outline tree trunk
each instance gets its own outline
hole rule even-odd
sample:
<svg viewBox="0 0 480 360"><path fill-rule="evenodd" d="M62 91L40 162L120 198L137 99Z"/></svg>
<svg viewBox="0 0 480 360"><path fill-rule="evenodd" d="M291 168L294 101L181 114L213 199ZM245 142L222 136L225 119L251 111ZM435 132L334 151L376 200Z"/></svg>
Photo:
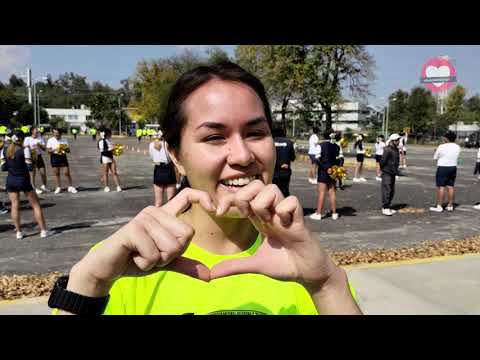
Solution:
<svg viewBox="0 0 480 360"><path fill-rule="evenodd" d="M282 125L284 130L286 131L287 129L286 119L286 115L287 107L289 102L288 98L284 98L282 102L281 115Z"/></svg>
<svg viewBox="0 0 480 360"><path fill-rule="evenodd" d="M325 126L325 130L332 129L332 111L331 106L326 104L324 106L322 103L322 107L325 113L326 117Z"/></svg>

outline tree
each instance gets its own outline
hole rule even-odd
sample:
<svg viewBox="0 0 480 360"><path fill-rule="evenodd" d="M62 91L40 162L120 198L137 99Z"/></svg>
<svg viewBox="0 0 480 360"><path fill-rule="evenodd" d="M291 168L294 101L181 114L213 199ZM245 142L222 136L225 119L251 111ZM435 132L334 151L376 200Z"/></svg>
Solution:
<svg viewBox="0 0 480 360"><path fill-rule="evenodd" d="M403 131L403 128L409 126L410 122L408 117L410 116L408 102L409 95L408 93L400 89L390 95L388 99L389 103L388 116L388 132L399 132Z"/></svg>
<svg viewBox="0 0 480 360"><path fill-rule="evenodd" d="M241 66L255 75L261 80L265 87L267 94L272 101L280 106L280 113L284 128L286 127L286 115L288 111L294 110L290 108L293 98L299 99L304 90L305 84L305 80L306 58L308 53L307 45L241 45L236 48L235 54L236 62ZM296 110L300 111L304 109L299 106Z"/></svg>
<svg viewBox="0 0 480 360"><path fill-rule="evenodd" d="M2 89L0 89L0 125L9 125L11 120L14 116L14 112L18 110L22 102L20 97L15 96L15 93L9 87L5 87Z"/></svg>
<svg viewBox="0 0 480 360"><path fill-rule="evenodd" d="M464 103L465 105L465 98L466 92L464 87L458 84L450 93L446 100L446 112L450 118L452 122L456 122L461 120L462 115L465 110Z"/></svg>
<svg viewBox="0 0 480 360"><path fill-rule="evenodd" d="M407 117L405 123L406 126L410 128L413 133L426 133L431 126L436 110L436 102L430 91L429 91L422 87L416 87L412 89L407 101Z"/></svg>
<svg viewBox="0 0 480 360"><path fill-rule="evenodd" d="M13 89L22 87L26 87L26 84L23 79L16 76L17 75L12 74L9 80L9 86Z"/></svg>
<svg viewBox="0 0 480 360"><path fill-rule="evenodd" d="M332 128L332 109L334 105L339 104L342 100L342 92L347 89L352 97L365 98L369 94L369 84L374 78L374 73L375 63L373 58L366 50L364 46L358 45L312 45L307 58L307 82L304 90L304 101L312 106L316 103L320 104L325 115L326 119L325 128Z"/></svg>
<svg viewBox="0 0 480 360"><path fill-rule="evenodd" d="M465 102L465 106L468 111L473 112L480 113L480 95L476 94L477 95L473 96L470 98Z"/></svg>
<svg viewBox="0 0 480 360"><path fill-rule="evenodd" d="M214 46L207 49L206 54L207 54L209 63L212 64L228 61L231 61L228 55L224 50L217 46Z"/></svg>

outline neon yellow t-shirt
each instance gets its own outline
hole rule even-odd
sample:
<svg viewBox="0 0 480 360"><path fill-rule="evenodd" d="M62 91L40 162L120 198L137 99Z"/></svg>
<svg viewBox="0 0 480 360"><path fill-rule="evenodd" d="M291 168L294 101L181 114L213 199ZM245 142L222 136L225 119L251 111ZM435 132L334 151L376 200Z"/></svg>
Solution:
<svg viewBox="0 0 480 360"><path fill-rule="evenodd" d="M104 313L108 315L115 314L144 315L153 314L169 314L178 315L185 314L244 315L282 314L289 315L299 314L314 315L318 313L312 300L305 288L298 283L281 281L257 274L243 274L230 276L213 280L208 283L182 274L170 271L161 271L144 277L123 277L115 282L110 292L110 299ZM261 243L262 239L259 235L256 241L247 251L232 255L219 255L210 253L194 244L190 244L183 256L200 261L211 269L215 264L228 259L243 257L253 255Z"/></svg>

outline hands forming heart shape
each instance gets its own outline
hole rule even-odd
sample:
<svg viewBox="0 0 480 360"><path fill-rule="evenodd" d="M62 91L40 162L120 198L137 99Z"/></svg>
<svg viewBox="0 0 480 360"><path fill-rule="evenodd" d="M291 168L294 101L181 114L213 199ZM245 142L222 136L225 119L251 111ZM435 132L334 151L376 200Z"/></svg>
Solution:
<svg viewBox="0 0 480 360"><path fill-rule="evenodd" d="M280 280L299 282L311 292L317 291L335 271L337 267L305 226L302 207L297 198L293 196L285 198L276 185L266 185L258 179L234 193L221 199L216 208L208 193L199 190L185 189L161 208L149 207L143 210L131 221L106 240L94 251L89 252L83 259L72 268L71 274L79 275L84 283L81 287L85 295L96 296L105 296L116 279L122 276L141 276L164 269L179 272L206 281L235 274L250 273L262 274ZM194 234L194 228L177 218L191 204L199 204L202 208L213 216L223 216L233 206L250 219L257 230L263 235L264 239L261 245L253 256L229 260L219 263L210 269L200 262L182 256Z"/></svg>

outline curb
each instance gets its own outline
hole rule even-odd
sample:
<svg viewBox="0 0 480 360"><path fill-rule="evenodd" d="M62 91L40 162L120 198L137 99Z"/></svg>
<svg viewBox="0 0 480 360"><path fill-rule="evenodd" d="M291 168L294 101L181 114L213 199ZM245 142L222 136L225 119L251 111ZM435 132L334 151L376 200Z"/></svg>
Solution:
<svg viewBox="0 0 480 360"><path fill-rule="evenodd" d="M412 265L421 264L442 262L454 260L460 260L468 258L480 258L480 253L470 253L472 254L454 255L440 256L428 258L405 260L394 261L390 262L374 263L355 264L349 265L340 265L343 269L348 270L353 270L381 268L394 267L408 265Z"/></svg>

